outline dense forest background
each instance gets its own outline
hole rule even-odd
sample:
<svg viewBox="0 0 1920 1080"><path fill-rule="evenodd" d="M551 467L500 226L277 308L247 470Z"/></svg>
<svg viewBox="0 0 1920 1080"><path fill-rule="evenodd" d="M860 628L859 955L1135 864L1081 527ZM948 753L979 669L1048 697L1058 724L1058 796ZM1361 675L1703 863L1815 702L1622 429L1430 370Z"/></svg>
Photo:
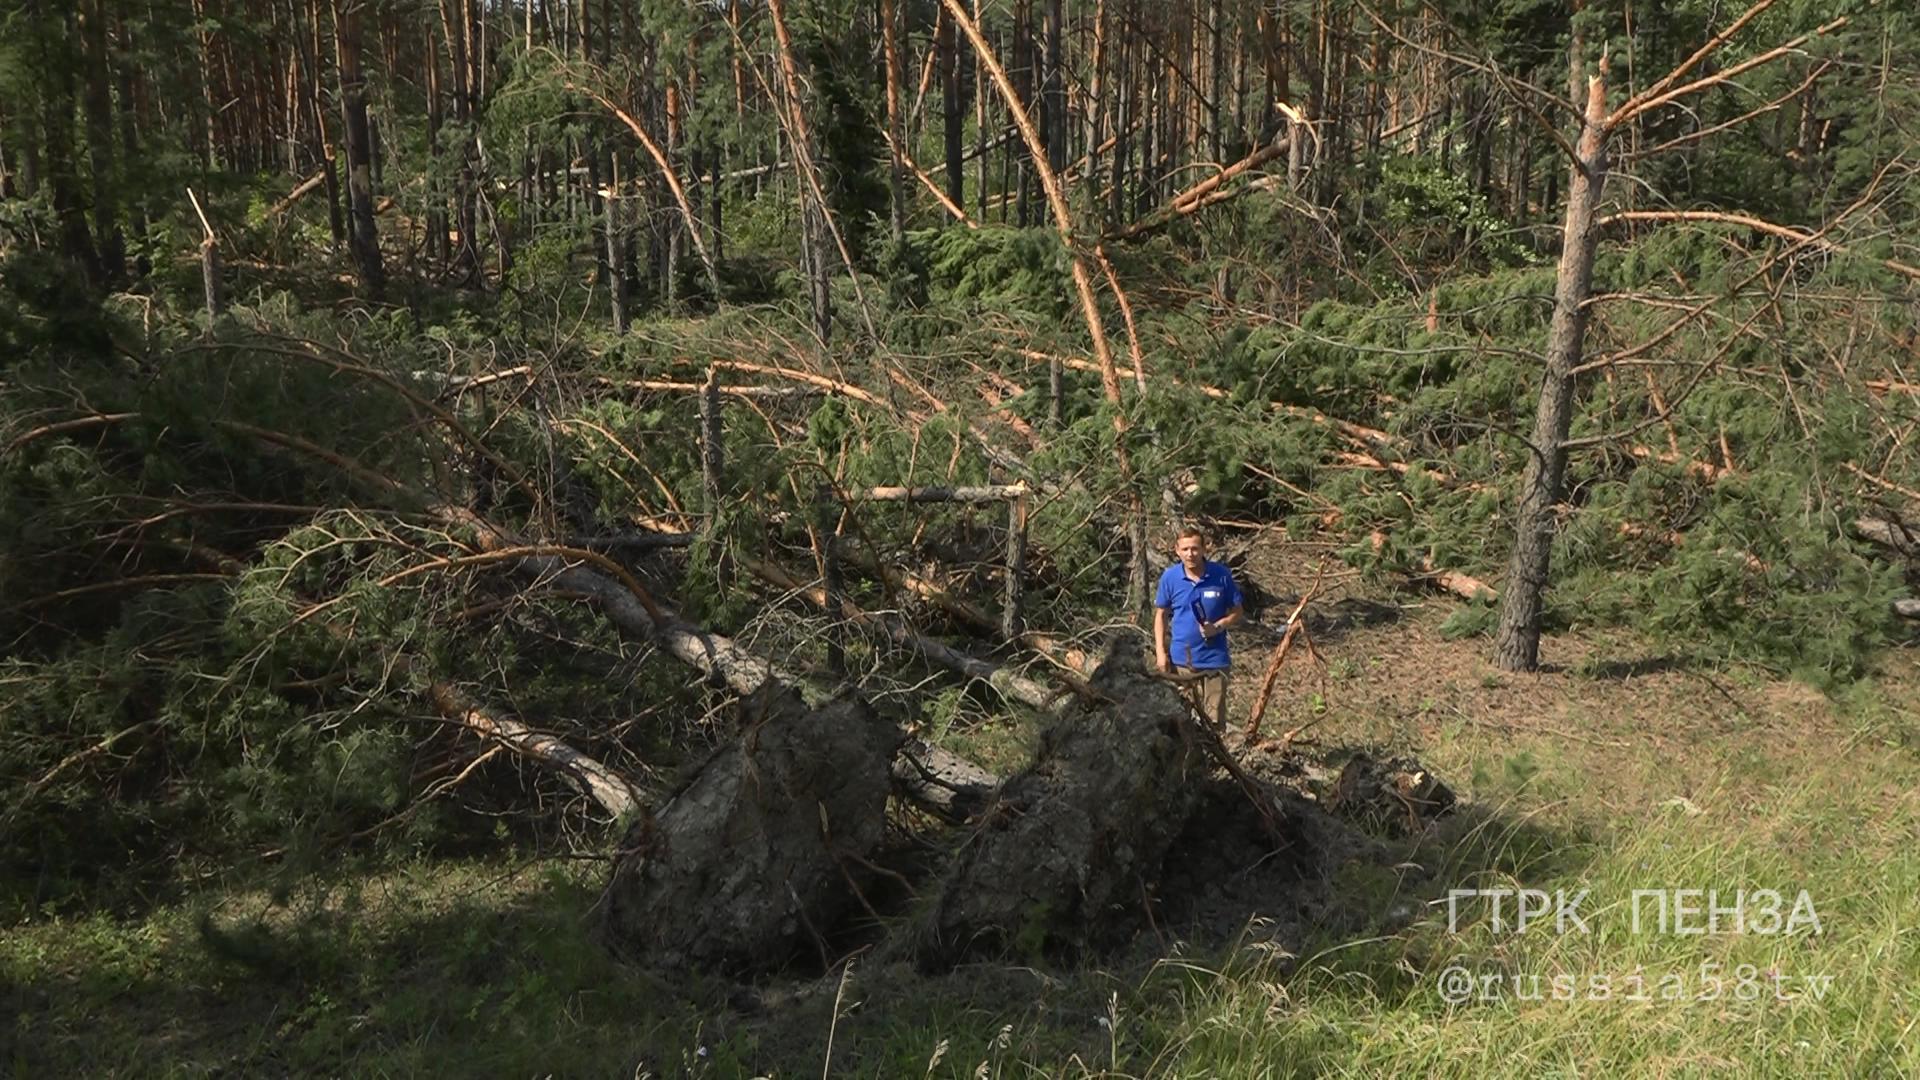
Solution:
<svg viewBox="0 0 1920 1080"><path fill-rule="evenodd" d="M1313 573L1450 598L1443 630L1510 672L1555 664L1556 636L1617 631L1677 664L1759 671L1843 693L1913 638L1920 481L1920 19L1903 3L1763 0L1742 11L1715 3L1017 0L5 0L0 15L0 908L11 920L140 907L236 869L282 874L519 850L589 851L677 787L676 771L753 727L752 693L769 679L853 686L932 741L995 716L1042 714L1143 607L1177 525L1278 544Z"/></svg>

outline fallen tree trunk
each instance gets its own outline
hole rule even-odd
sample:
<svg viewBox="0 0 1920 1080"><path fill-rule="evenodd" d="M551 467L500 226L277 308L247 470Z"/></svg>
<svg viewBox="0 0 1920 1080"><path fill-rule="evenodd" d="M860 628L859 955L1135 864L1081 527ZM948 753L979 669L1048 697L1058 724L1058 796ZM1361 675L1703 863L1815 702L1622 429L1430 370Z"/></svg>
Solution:
<svg viewBox="0 0 1920 1080"><path fill-rule="evenodd" d="M975 818L990 802L1001 781L999 777L964 758L915 738L907 741L893 761L892 776L895 791L919 807L953 824L962 824Z"/></svg>
<svg viewBox="0 0 1920 1080"><path fill-rule="evenodd" d="M634 635L650 639L676 658L724 684L740 695L750 694L771 680L800 686L801 677L739 647L733 640L691 625L669 611L658 623L649 617L634 595L607 577L554 556L523 558L518 571L524 576L546 580L555 586L589 595L614 624Z"/></svg>
<svg viewBox="0 0 1920 1080"><path fill-rule="evenodd" d="M628 778L561 739L535 729L520 720L490 709L451 681L431 678L418 658L403 652L391 656L391 671L400 677L423 676L428 679L422 695L437 714L556 774L616 821L645 807L641 792ZM321 619L319 624L345 647L354 640L350 628Z"/></svg>
<svg viewBox="0 0 1920 1080"><path fill-rule="evenodd" d="M1009 485L993 485L946 487L915 487L881 486L853 490L848 493L852 499L870 501L898 501L912 503L958 502L965 503L992 503L1025 496L1029 491L1026 485L1017 483Z"/></svg>
<svg viewBox="0 0 1920 1080"><path fill-rule="evenodd" d="M571 564L556 556L521 558L519 572L590 597L616 626L630 634L657 642L673 656L728 686L743 697L774 692L783 685L800 694L823 697L800 677L750 653L728 638L695 628L655 605L662 618L653 619L639 601L636 591L586 567ZM1002 693L1047 711L1058 709L1063 695L989 662L978 660L913 633L900 619L883 620L894 637L933 661L970 678L982 678ZM945 750L929 749L919 754L922 763L944 777L964 777L967 793L959 802L939 785L899 783L900 795L942 817L965 812L970 800L979 800L981 790L997 786L997 778ZM450 512L481 535L482 546L504 544L513 538L464 510ZM775 585L805 592L790 576L776 573ZM817 603L824 601L824 591L815 587L809 597Z"/></svg>
<svg viewBox="0 0 1920 1080"><path fill-rule="evenodd" d="M1283 155L1290 149L1292 138L1288 136L1258 148L1234 164L1178 193L1164 206L1126 227L1110 231L1105 238L1111 241L1130 240L1163 227L1178 217L1191 214L1212 202L1207 197L1229 181Z"/></svg>
<svg viewBox="0 0 1920 1080"><path fill-rule="evenodd" d="M808 386L795 387L721 384L714 389L721 395L746 399L755 398L782 400L802 400L826 393L822 388ZM593 385L665 393L703 393L706 389L705 384L686 381L643 379L617 380L604 377L597 377L592 380Z"/></svg>
<svg viewBox="0 0 1920 1080"><path fill-rule="evenodd" d="M746 697L773 680L800 687L803 679L738 646L729 638L700 629L652 601L630 577L622 581L580 563L615 565L596 553L580 549L567 554L517 554L511 559L516 573L590 597L610 621L625 632L653 642L679 660ZM528 547L511 534L461 507L434 507L433 515L472 534L483 552L501 554Z"/></svg>
<svg viewBox="0 0 1920 1080"><path fill-rule="evenodd" d="M282 215L303 197L321 185L327 175L324 169L317 172L298 185L287 195L273 205L265 214L263 220L271 220Z"/></svg>
<svg viewBox="0 0 1920 1080"><path fill-rule="evenodd" d="M1418 576L1465 600L1472 601L1485 600L1490 602L1498 598L1498 590L1474 577L1457 571L1436 567L1430 556L1420 555L1416 563ZM1377 553L1387 545L1387 535L1383 532L1376 530L1369 534L1369 543Z"/></svg>
<svg viewBox="0 0 1920 1080"><path fill-rule="evenodd" d="M625 777L554 736L539 732L518 720L487 709L455 685L436 680L428 685L425 695L443 718L466 727L561 775L567 782L617 821L643 806L638 790Z"/></svg>
<svg viewBox="0 0 1920 1080"><path fill-rule="evenodd" d="M653 605L660 618L651 616L639 599L642 594L585 566L571 565L558 555L521 557L517 569L523 574L590 597L617 627L638 637L655 641L678 659L728 686L743 697L778 692L783 686L814 701L826 697L798 676L745 650L728 638L692 627L667 610ZM1042 708L1058 708L1060 695L995 665L968 657L908 631L910 646L966 676L983 678L1003 693ZM969 775L971 785L991 787L996 781L989 772L972 768L952 754L935 750L927 756L944 775ZM901 784L901 795L943 817L956 812L951 798L923 785ZM449 510L452 515L481 537L482 546L506 544L512 537L465 510ZM781 587L798 587L789 576Z"/></svg>

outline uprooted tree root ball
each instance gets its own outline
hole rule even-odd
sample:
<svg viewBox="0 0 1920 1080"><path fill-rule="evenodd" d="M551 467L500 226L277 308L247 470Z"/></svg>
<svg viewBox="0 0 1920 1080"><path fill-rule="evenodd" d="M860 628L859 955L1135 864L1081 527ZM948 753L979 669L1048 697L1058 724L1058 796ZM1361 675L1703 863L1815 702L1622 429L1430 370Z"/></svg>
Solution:
<svg viewBox="0 0 1920 1080"><path fill-rule="evenodd" d="M825 967L852 941L935 972L974 958L1066 959L1118 949L1169 919L1192 928L1255 916L1297 925L1325 906L1324 886L1332 865L1376 851L1365 832L1416 829L1453 807L1453 794L1414 761L1355 755L1338 774L1289 752L1248 752L1230 779L1205 747L1212 736L1175 687L1145 671L1136 650L1117 642L1090 681L1091 692L1045 730L1028 766L987 792L992 776L979 769L963 774L966 799L941 801L926 790L961 787L897 751L903 739L896 727L851 696L810 708L792 691L766 691L755 699L747 732L705 762L671 801L630 828L603 900L602 932L616 952L647 967L714 969L747 976L818 958ZM885 799L891 783L895 793L935 812L976 811L948 836L949 858L906 890L871 889L886 860Z"/></svg>
<svg viewBox="0 0 1920 1080"><path fill-rule="evenodd" d="M859 901L859 879L869 876L869 858L883 838L891 759L900 741L898 729L858 701L844 698L810 709L793 690L769 686L750 703L757 718L738 740L710 757L689 782L657 815L644 816L628 830L603 901L602 933L615 950L647 965L669 968L689 966L742 970L784 963L801 950L824 946L824 935Z"/></svg>

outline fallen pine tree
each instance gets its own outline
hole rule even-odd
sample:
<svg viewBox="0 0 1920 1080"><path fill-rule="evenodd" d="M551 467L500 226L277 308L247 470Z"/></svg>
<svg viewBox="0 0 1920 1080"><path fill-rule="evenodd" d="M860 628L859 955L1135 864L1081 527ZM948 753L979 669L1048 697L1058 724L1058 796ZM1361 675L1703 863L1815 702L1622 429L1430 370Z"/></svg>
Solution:
<svg viewBox="0 0 1920 1080"><path fill-rule="evenodd" d="M1153 918L1151 896L1176 839L1191 828L1202 791L1223 785L1271 844L1289 843L1280 789L1242 766L1193 716L1178 689L1142 672L1138 638L1120 636L1080 694L1064 693L963 653L889 613L866 611L775 566L740 565L827 607L831 618L869 624L905 650L993 685L1021 706L1061 714L1030 761L1008 781L907 736L908 726L852 688L818 686L792 654L765 652L695 623L631 566L590 547L556 541L558 484L494 451L456 414L360 363L303 352L287 357L365 379L401 397L471 461L485 462L498 498L458 499L455 485L357 459L322 430L304 435L248 421L214 418L207 426L250 443L271 466L292 459L354 496L355 511L405 513L417 533L367 538L380 555L344 555L307 620L357 612L359 600L444 578L513 577L512 594L581 599L622 637L651 646L738 699L736 727L708 758L687 767L675 795L653 803L619 773L581 725L550 735L448 676L416 672L440 718L543 765L614 817L631 817L601 907L601 932L622 956L667 969L765 970L801 959L831 960L881 923L898 926L897 944L929 968L1003 952L1068 953L1123 941ZM922 892L919 914L906 919L889 862L888 796L896 794L958 830L932 832L933 867L908 885ZM117 429L133 412L86 421L85 433ZM986 633L996 621L979 611L966 624Z"/></svg>

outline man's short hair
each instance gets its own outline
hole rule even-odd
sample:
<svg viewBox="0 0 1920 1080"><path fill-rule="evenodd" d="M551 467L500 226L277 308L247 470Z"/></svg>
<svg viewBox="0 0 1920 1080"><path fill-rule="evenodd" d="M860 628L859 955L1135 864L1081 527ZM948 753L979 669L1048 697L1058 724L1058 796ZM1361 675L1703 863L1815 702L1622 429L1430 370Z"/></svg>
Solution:
<svg viewBox="0 0 1920 1080"><path fill-rule="evenodd" d="M1205 531L1195 526L1188 526L1180 531L1174 539L1176 547L1180 541L1190 538L1198 539L1204 544L1210 544L1209 537Z"/></svg>

